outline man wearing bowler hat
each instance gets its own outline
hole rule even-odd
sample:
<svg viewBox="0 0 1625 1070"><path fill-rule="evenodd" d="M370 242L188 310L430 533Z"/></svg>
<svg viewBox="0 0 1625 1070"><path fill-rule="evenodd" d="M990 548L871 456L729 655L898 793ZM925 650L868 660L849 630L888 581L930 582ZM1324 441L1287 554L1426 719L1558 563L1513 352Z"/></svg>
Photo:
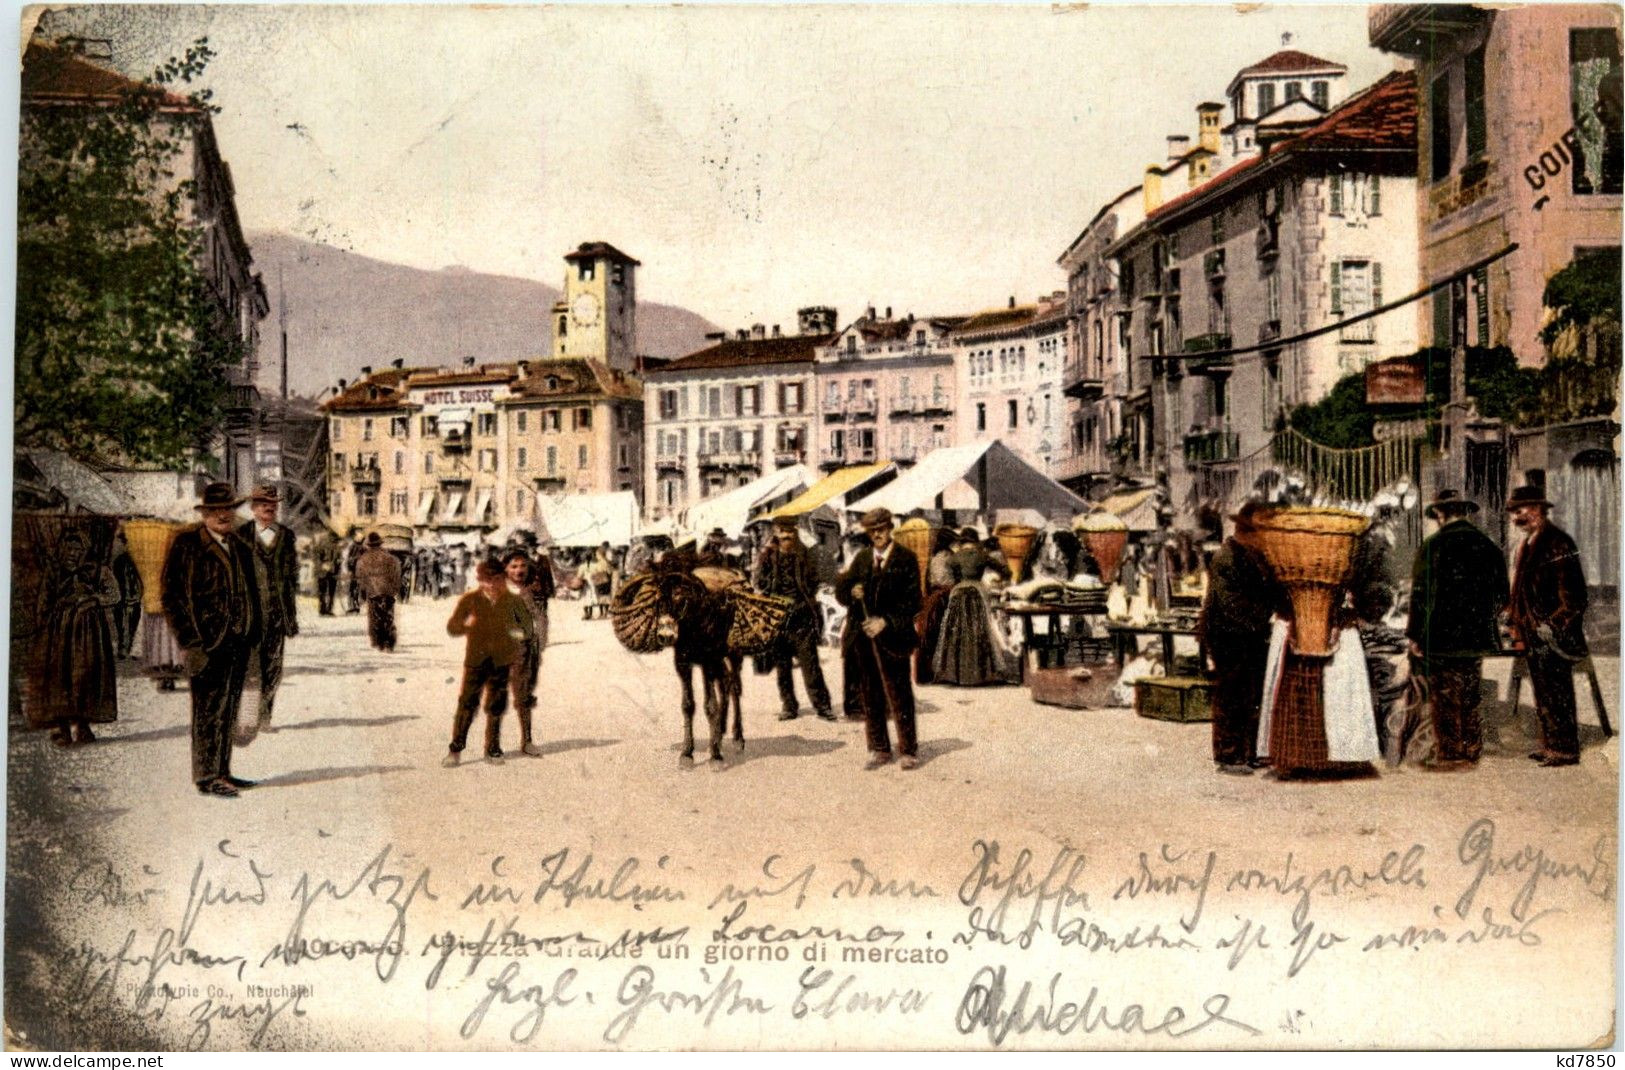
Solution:
<svg viewBox="0 0 1625 1070"><path fill-rule="evenodd" d="M249 505L254 518L238 527L238 534L253 550L261 613L261 627L257 644L259 697L257 719L251 723L238 723L234 742L242 746L250 744L259 732L270 730L274 701L282 674L286 639L298 635L296 600L298 568L294 532L277 521L280 497L274 484L261 484L252 491Z"/></svg>
<svg viewBox="0 0 1625 1070"><path fill-rule="evenodd" d="M1587 602L1586 584L1576 544L1570 536L1549 522L1552 504L1535 486L1517 487L1506 502L1513 524L1525 534L1516 556L1509 605L1510 624L1523 647L1536 701L1542 747L1528 756L1546 767L1574 765L1580 758L1573 681L1574 664L1589 655L1582 625Z"/></svg>
<svg viewBox="0 0 1625 1070"><path fill-rule="evenodd" d="M369 640L373 647L383 652L393 652L397 642L397 633L395 623L395 601L400 589L402 569L398 558L383 547L383 538L376 530L366 536L365 543L366 549L357 562L356 575L361 595L367 606Z"/></svg>
<svg viewBox="0 0 1625 1070"><path fill-rule="evenodd" d="M811 556L801 543L795 518L781 517L773 522L773 541L764 552L756 570L755 585L762 593L787 598L794 604L774 654L781 705L780 720L791 720L800 715L794 687L792 661L799 660L807 696L817 716L825 720L834 720L830 697L818 658L819 614L815 596L818 585Z"/></svg>
<svg viewBox="0 0 1625 1070"><path fill-rule="evenodd" d="M896 719L901 768L908 770L918 766L914 695L912 689L911 655L918 641L913 620L921 608L918 565L913 555L893 540L893 516L882 506L865 513L860 522L871 543L856 553L849 567L836 580L836 600L849 608L842 639L844 670L855 682L848 690L864 709L870 757L866 769L877 768L893 760L887 725L888 714Z"/></svg>
<svg viewBox="0 0 1625 1070"><path fill-rule="evenodd" d="M1411 654L1421 660L1418 669L1427 679L1437 752L1424 766L1436 772L1469 768L1479 760L1482 749L1482 725L1479 713L1483 657L1498 651L1497 619L1510 593L1501 549L1469 519L1480 507L1453 489L1443 489L1425 511L1440 527L1422 543L1414 563L1407 634Z"/></svg>
<svg viewBox="0 0 1625 1070"><path fill-rule="evenodd" d="M184 667L190 679L192 727L192 770L194 783L202 794L233 798L254 782L232 776L230 769L232 743L250 649L258 639L260 612L253 551L236 533L236 509L245 501L225 482L209 483L197 507L202 522L177 534L166 557L162 579L162 604L177 642L184 652Z"/></svg>

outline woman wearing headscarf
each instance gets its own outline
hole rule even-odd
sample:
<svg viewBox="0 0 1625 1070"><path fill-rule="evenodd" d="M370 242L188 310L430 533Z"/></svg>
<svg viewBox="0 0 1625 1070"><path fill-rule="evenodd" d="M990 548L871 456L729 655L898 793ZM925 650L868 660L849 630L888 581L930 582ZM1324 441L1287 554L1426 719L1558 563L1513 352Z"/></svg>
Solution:
<svg viewBox="0 0 1625 1070"><path fill-rule="evenodd" d="M70 530L62 537L59 569L43 581L40 612L42 648L31 719L38 727L52 726L52 741L61 747L95 741L90 724L116 721L117 704L111 610L120 603L120 586L111 568L91 558L89 542L82 532Z"/></svg>
<svg viewBox="0 0 1625 1070"><path fill-rule="evenodd" d="M991 555L979 540L974 528L965 528L961 533L950 563L950 573L955 583L948 596L932 667L934 682L967 686L1014 682L1018 675L1018 664L994 635L991 606L983 576L991 570L1004 579L1009 579L1009 569L1002 560Z"/></svg>

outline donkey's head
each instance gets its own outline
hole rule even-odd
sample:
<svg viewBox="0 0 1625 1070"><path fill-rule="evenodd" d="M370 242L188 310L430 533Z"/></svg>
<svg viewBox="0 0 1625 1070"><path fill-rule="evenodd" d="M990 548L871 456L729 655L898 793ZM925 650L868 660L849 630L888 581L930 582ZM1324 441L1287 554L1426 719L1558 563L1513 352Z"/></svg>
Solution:
<svg viewBox="0 0 1625 1070"><path fill-rule="evenodd" d="M677 568L662 568L654 570L651 579L657 589L656 610L656 637L662 647L675 644L684 630L694 627L700 614L704 612L707 591L702 583L685 570Z"/></svg>

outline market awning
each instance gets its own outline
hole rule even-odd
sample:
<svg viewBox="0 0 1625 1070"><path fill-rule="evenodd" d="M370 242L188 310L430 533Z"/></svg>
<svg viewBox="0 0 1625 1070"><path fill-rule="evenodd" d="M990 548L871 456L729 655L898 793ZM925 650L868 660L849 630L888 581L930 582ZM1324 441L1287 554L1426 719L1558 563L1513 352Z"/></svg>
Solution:
<svg viewBox="0 0 1625 1070"><path fill-rule="evenodd" d="M899 515L915 510L972 510L991 515L1003 510L1032 509L1045 516L1062 514L1068 517L1085 510L1089 503L1034 467L1001 442L992 442L934 450L894 481L849 506L852 511L865 511L882 506Z"/></svg>
<svg viewBox="0 0 1625 1070"><path fill-rule="evenodd" d="M40 504L49 507L59 504L74 511L111 516L131 515L133 502L117 490L95 471L65 454L54 450L29 450L19 452L16 459L17 490L31 492L42 499Z"/></svg>
<svg viewBox="0 0 1625 1070"><path fill-rule="evenodd" d="M472 422L472 408L449 408L440 410L437 416L437 425L443 429L453 425L466 425Z"/></svg>
<svg viewBox="0 0 1625 1070"><path fill-rule="evenodd" d="M802 516L837 498L842 498L863 488L864 484L895 471L895 465L887 463L854 466L838 469L774 512L773 516Z"/></svg>
<svg viewBox="0 0 1625 1070"><path fill-rule="evenodd" d="M759 507L775 500L782 500L803 491L814 481L810 470L803 464L776 470L740 486L696 503L684 512L682 519L684 529L702 534L720 526L731 538L740 535Z"/></svg>
<svg viewBox="0 0 1625 1070"><path fill-rule="evenodd" d="M1130 531L1152 531L1157 529L1154 489L1141 489L1115 493L1102 500L1099 504L1102 508L1116 515L1126 523Z"/></svg>

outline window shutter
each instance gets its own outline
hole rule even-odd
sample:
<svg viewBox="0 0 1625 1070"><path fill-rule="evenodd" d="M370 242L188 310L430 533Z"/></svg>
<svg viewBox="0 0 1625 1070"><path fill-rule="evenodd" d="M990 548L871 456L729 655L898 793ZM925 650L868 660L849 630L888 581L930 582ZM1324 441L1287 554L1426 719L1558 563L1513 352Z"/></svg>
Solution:
<svg viewBox="0 0 1625 1070"><path fill-rule="evenodd" d="M1373 261L1370 266L1371 276L1372 308L1379 308L1383 305L1382 286L1382 270L1380 262Z"/></svg>
<svg viewBox="0 0 1625 1070"><path fill-rule="evenodd" d="M1341 272L1342 266L1340 262L1334 261L1330 264L1331 313L1340 316L1342 312Z"/></svg>
<svg viewBox="0 0 1625 1070"><path fill-rule="evenodd" d="M1341 173L1334 173L1329 176L1329 190L1330 206L1329 211L1331 215L1343 215L1343 177Z"/></svg>
<svg viewBox="0 0 1625 1070"><path fill-rule="evenodd" d="M780 382L777 388L777 411L782 414L786 411L787 405L787 389L788 383Z"/></svg>
<svg viewBox="0 0 1625 1070"><path fill-rule="evenodd" d="M1372 216L1381 216L1381 198L1380 175L1373 173L1369 177L1369 201L1368 214Z"/></svg>

